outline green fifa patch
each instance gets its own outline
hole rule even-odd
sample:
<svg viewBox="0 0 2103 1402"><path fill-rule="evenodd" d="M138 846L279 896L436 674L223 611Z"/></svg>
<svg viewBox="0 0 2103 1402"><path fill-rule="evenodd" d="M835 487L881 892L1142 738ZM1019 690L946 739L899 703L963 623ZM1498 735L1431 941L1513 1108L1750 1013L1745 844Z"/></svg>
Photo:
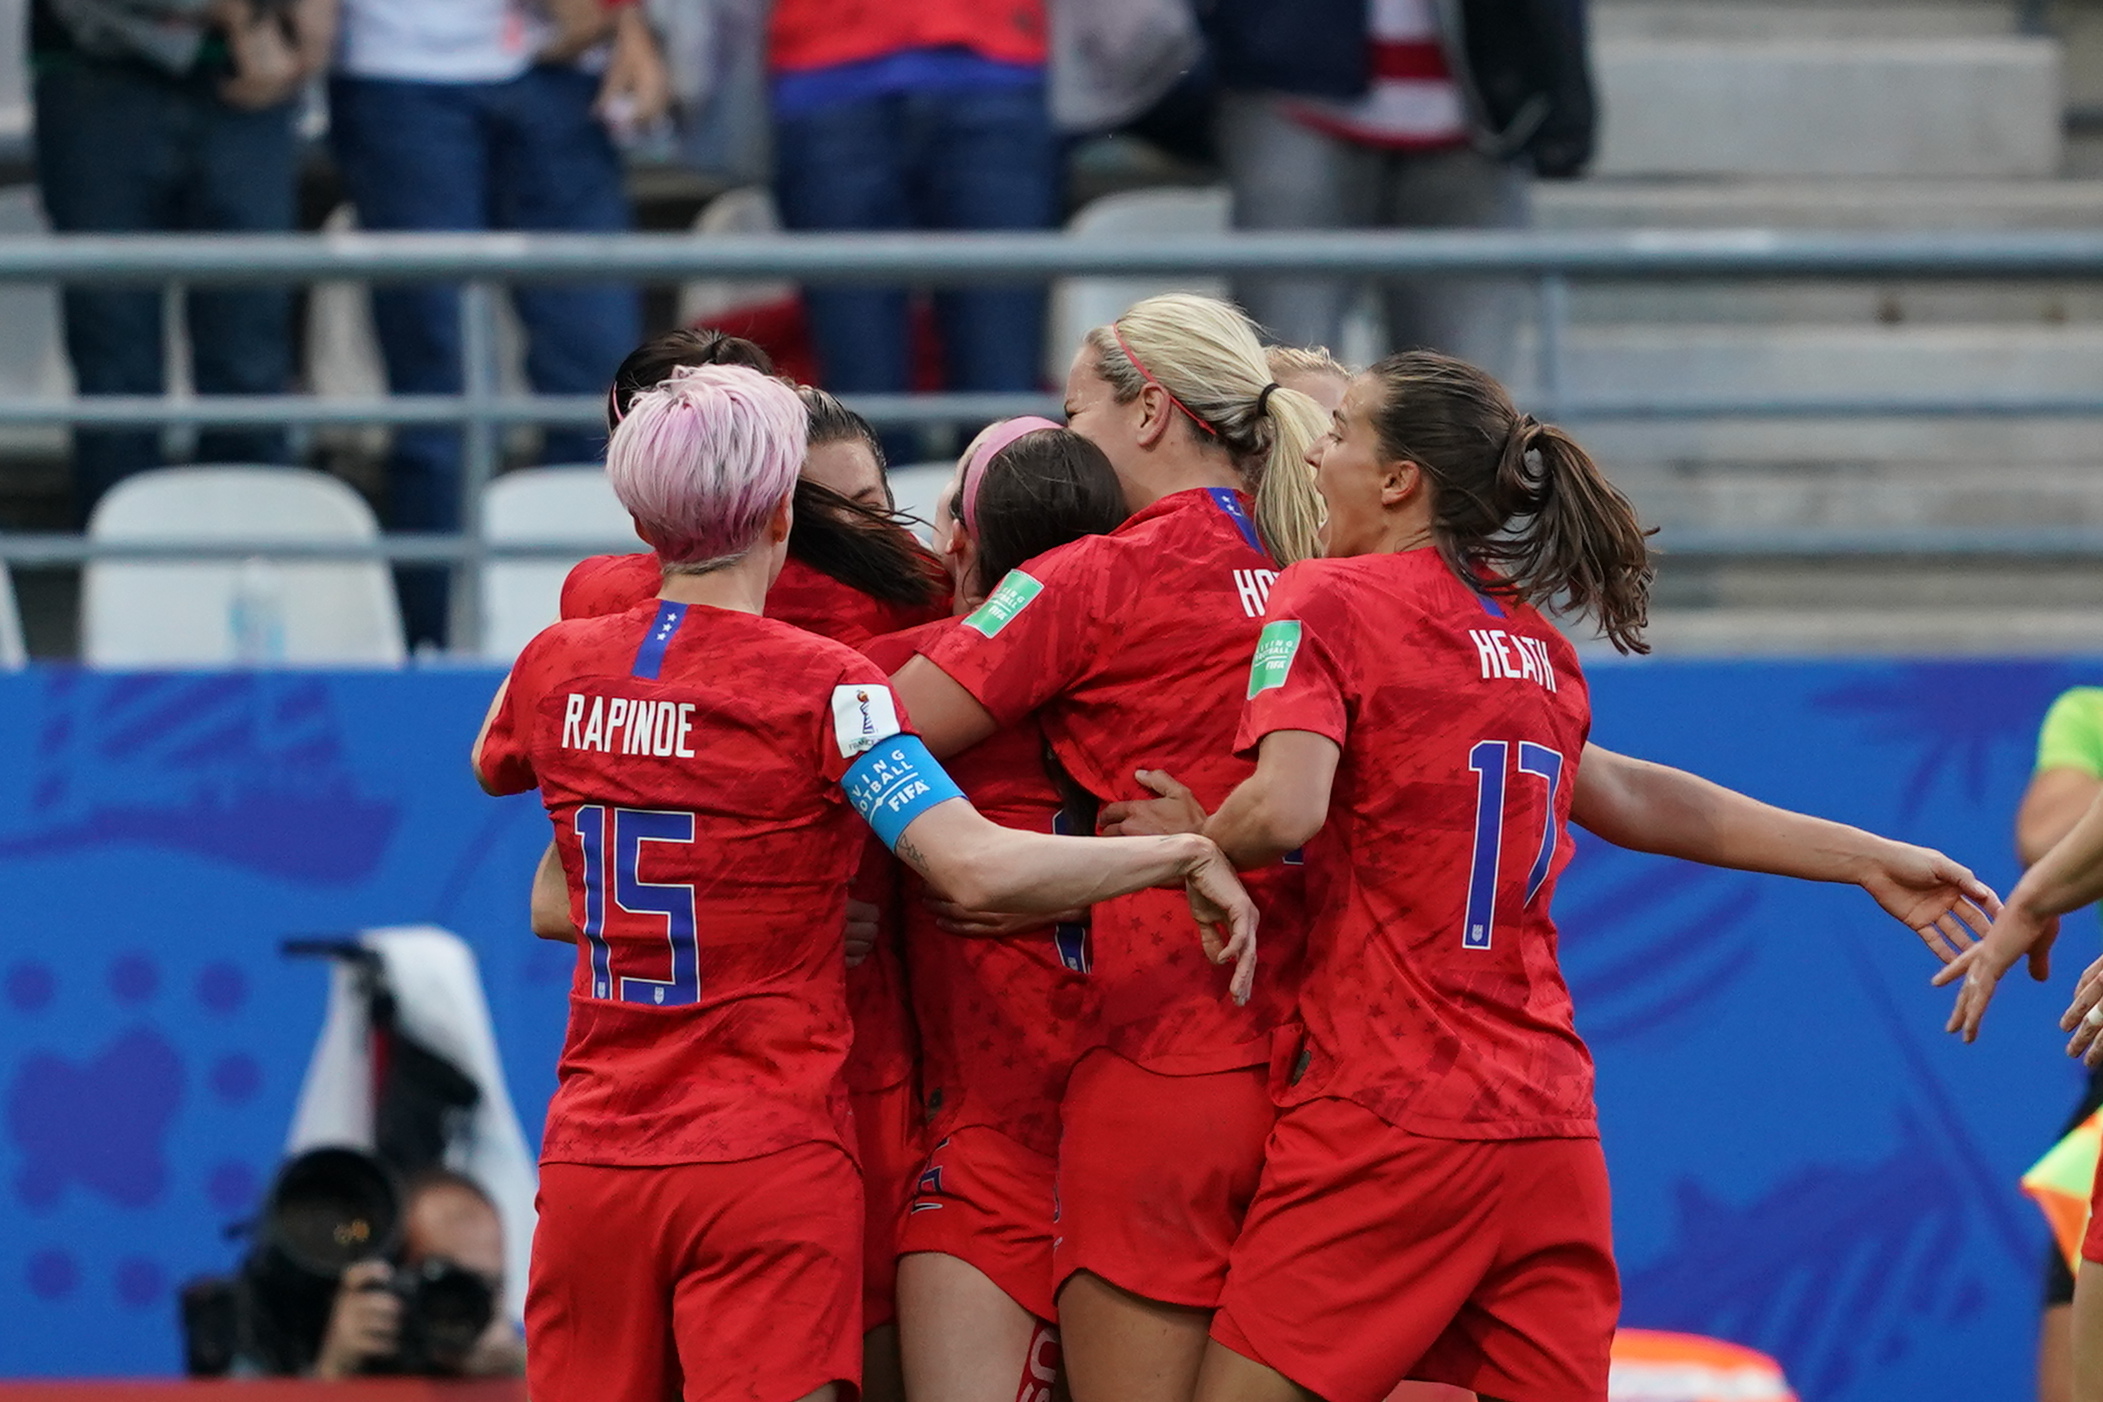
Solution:
<svg viewBox="0 0 2103 1402"><path fill-rule="evenodd" d="M1296 619L1269 623L1263 628L1252 661L1248 697L1252 698L1265 690L1282 687L1287 680L1293 662L1301 642L1302 626Z"/></svg>
<svg viewBox="0 0 2103 1402"><path fill-rule="evenodd" d="M964 623L989 639L995 636L1041 593L1043 584L1020 569L1010 571L980 607L965 618Z"/></svg>

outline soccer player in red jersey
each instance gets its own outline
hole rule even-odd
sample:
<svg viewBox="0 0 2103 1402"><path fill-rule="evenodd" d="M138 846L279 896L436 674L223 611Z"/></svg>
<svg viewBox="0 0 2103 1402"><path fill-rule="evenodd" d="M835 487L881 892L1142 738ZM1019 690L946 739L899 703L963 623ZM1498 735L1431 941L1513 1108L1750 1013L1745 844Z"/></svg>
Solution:
<svg viewBox="0 0 2103 1402"><path fill-rule="evenodd" d="M1235 1245L1197 1395L1199 1402L1379 1402L1404 1379L1450 1384L1502 1402L1604 1402L1619 1297L1589 1055L1575 1029L1549 909L1575 820L1619 844L1801 878L1856 881L1947 958L1998 908L1990 891L1941 854L1762 805L1689 776L1592 748L1587 686L1574 649L1531 603L1553 599L1597 618L1616 647L1641 651L1651 570L1636 513L1567 435L1520 415L1494 380L1462 362L1421 351L1390 358L1354 381L1314 459L1327 508L1323 557L1289 567L1273 589L1236 742L1258 767L1202 825L1242 865L1259 867L1305 845L1310 959L1298 1002L1302 1032L1273 1063L1280 1116L1267 1144L1261 1185ZM1104 817L1128 832L1125 809Z"/></svg>
<svg viewBox="0 0 2103 1402"><path fill-rule="evenodd" d="M869 424L826 392L804 386L797 391L808 416L808 449L799 475L789 557L767 593L767 615L849 645L946 615L945 580L935 559L888 516L891 504L879 439ZM895 1315L896 1292L894 1234L925 1150L913 1084L916 1050L898 948L899 930L881 917L895 907L895 866L871 838L875 859L864 863L862 888L849 903L850 966L849 997L856 1032L847 1066L868 1212L863 1317L868 1333L863 1392L873 1402L894 1402L901 1394ZM748 341L714 332L675 330L639 346L618 369L607 400L610 433L635 397L680 369L700 364L742 364L766 374L773 369L763 350ZM573 569L562 590L562 618L624 612L656 596L663 572L655 551L586 560ZM534 906L546 912L547 934L571 940L565 891L551 849L536 876Z"/></svg>
<svg viewBox="0 0 2103 1402"><path fill-rule="evenodd" d="M1103 448L1135 513L1116 532L1071 543L1010 574L969 619L929 643L894 678L932 750L948 756L1035 715L1066 772L1099 803L1144 793L1132 776L1141 763L1188 765L1211 802L1220 800L1251 768L1232 754L1232 728L1277 563L1311 553L1319 508L1302 455L1320 433L1321 415L1310 399L1273 383L1253 327L1236 309L1212 299L1172 294L1149 299L1089 335L1070 369L1065 403L1072 430ZM1267 918L1266 963L1255 1006L1237 1009L1220 1000L1217 975L1179 949L1174 905L1150 892L1093 911L1094 977L1103 997L1102 1032L1070 1076L1061 1113L1057 1305L1068 1373L1080 1402L1181 1402L1189 1397L1232 1240L1257 1179L1272 1111L1264 1084L1271 1029L1289 1000L1294 927L1276 898L1297 876L1286 867L1251 879Z"/></svg>
<svg viewBox="0 0 2103 1402"><path fill-rule="evenodd" d="M932 1149L899 1233L898 1296L907 1394L917 1402L1032 1402L1050 1393L1058 1368L1052 1241L1061 1093L1096 1018L1085 911L1053 926L1040 917L994 921L917 898L906 903L907 959L922 1050L922 1095ZM1129 514L1115 472L1094 444L1041 418L998 423L973 442L936 510L936 535L955 582L955 608L968 614L1010 569L1074 539L1115 530ZM951 757L946 767L976 808L1004 826L1039 832L1093 830L1093 814L1068 813L1035 720L1024 720ZM876 639L863 651L893 672L958 621L948 620Z"/></svg>
<svg viewBox="0 0 2103 1402"><path fill-rule="evenodd" d="M660 598L621 615L556 623L527 645L497 696L472 753L477 778L494 794L538 789L554 823L580 941L569 1028L543 1142L539 1218L528 1296L529 1385L537 1402L600 1399L778 1402L833 1397L859 1383L862 1202L842 1079L849 1033L840 928L847 881L861 853L854 811L934 886L975 907L1052 912L1182 880L1210 950L1238 962L1234 993L1245 998L1253 972L1255 910L1215 847L1204 839L1082 839L1009 831L978 815L907 727L879 670L851 649L761 615L766 591L785 555L807 416L790 389L742 367L688 370L640 398L610 444L608 476L667 569Z"/></svg>

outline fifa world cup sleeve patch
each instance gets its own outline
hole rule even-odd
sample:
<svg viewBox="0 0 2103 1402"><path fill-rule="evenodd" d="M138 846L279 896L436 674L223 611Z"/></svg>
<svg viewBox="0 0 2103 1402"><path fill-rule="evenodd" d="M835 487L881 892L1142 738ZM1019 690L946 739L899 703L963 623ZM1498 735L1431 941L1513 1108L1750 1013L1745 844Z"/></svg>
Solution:
<svg viewBox="0 0 2103 1402"><path fill-rule="evenodd" d="M1261 632L1253 658L1247 696L1252 699L1264 690L1284 687L1301 642L1302 624L1296 620L1283 620L1267 624Z"/></svg>
<svg viewBox="0 0 2103 1402"><path fill-rule="evenodd" d="M883 741L898 735L900 731L894 699L889 688L880 683L836 686L832 693L831 706L836 739L842 758L851 759Z"/></svg>
<svg viewBox="0 0 2103 1402"><path fill-rule="evenodd" d="M995 636L1042 592L1043 583L1019 569L1010 571L980 607L965 618L964 624L989 639Z"/></svg>
<svg viewBox="0 0 2103 1402"><path fill-rule="evenodd" d="M868 750L849 768L842 782L850 801L889 849L895 850L900 837L915 818L939 803L965 796L917 736L901 735Z"/></svg>

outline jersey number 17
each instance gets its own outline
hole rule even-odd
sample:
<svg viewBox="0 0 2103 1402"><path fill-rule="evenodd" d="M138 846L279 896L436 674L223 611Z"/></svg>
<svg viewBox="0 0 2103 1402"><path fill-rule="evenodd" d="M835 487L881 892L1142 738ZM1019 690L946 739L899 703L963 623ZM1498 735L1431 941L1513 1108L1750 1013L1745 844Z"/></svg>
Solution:
<svg viewBox="0 0 2103 1402"><path fill-rule="evenodd" d="M1498 881L1507 815L1507 773L1513 746L1506 740L1485 740L1470 750L1469 767L1477 776L1477 799L1472 856L1462 943L1465 949L1486 950L1492 948ZM1530 742L1517 743L1517 772L1543 780L1547 787L1538 851L1528 876L1522 905L1531 904L1549 875L1560 831L1556 816L1556 805L1565 759L1557 750Z"/></svg>

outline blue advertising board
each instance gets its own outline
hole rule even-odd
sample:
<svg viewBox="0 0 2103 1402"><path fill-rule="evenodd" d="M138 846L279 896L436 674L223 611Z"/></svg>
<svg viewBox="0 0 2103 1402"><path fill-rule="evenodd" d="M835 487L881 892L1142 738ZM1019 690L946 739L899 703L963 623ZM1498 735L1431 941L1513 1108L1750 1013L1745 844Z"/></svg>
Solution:
<svg viewBox="0 0 2103 1402"><path fill-rule="evenodd" d="M180 1366L173 1289L185 1277L231 1266L239 1246L228 1234L271 1175L325 1004L327 968L279 956L283 939L430 922L457 931L478 953L513 1095L532 1135L552 1089L572 954L525 932L525 888L548 829L534 798L487 799L468 777L465 754L495 673L114 675L39 669L0 683L0 1335L0 1376L168 1374ZM2028 1388L2045 1230L2015 1179L2053 1139L2080 1088L2054 1021L2097 942L2085 917L2071 923L2052 987L2011 980L1979 1045L1966 1049L1940 1033L1949 1003L1918 940L1856 891L1690 867L1583 840L1556 902L1581 1027L1596 1052L1629 1324L1720 1335L1778 1355L1808 1402L1918 1402L2017 1396ZM1599 743L1695 770L1764 798L1944 848L2004 890L2014 877L2009 830L2045 705L2064 686L2103 679L2103 663L1602 663L1591 672Z"/></svg>

